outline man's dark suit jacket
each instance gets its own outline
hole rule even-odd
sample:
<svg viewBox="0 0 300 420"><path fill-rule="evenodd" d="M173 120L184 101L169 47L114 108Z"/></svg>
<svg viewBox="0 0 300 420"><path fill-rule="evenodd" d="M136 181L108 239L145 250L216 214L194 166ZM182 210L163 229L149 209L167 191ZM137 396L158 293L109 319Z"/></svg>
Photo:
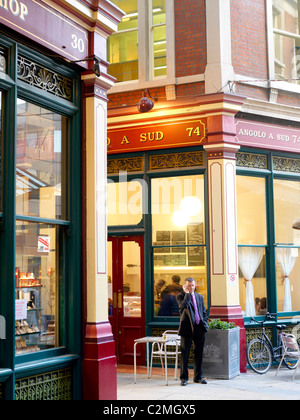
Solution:
<svg viewBox="0 0 300 420"><path fill-rule="evenodd" d="M192 300L190 293L186 293L183 291L177 295L177 299L179 306L180 320L180 324L178 334L181 336L189 336L193 334L195 321L195 312ZM195 294L199 314L205 330L208 331L209 327L207 322L208 318L204 303L203 297L200 294L196 293Z"/></svg>

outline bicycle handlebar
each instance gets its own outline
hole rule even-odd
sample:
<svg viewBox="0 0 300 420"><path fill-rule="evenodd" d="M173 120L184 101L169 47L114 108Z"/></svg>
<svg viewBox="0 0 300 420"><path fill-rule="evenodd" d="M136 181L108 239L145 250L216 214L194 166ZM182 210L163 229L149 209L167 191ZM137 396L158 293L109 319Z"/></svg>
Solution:
<svg viewBox="0 0 300 420"><path fill-rule="evenodd" d="M275 319L275 321L277 317L277 313L268 313L268 311L265 315L265 320L263 321L259 321L252 317L251 316L250 321L252 321L256 323L262 324L266 322L268 318L269 319Z"/></svg>

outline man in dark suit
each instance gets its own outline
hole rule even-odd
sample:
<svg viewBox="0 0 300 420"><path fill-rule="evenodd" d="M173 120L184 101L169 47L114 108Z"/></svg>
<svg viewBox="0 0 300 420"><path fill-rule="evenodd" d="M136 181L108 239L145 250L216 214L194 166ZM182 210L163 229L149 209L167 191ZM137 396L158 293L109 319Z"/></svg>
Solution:
<svg viewBox="0 0 300 420"><path fill-rule="evenodd" d="M181 385L186 386L188 379L188 362L192 341L194 344L194 382L205 384L208 383L203 379L202 372L202 367L203 351L205 339L205 335L209 328L207 323L208 317L205 308L203 297L199 294L195 292L195 280L190 277L185 280L182 292L178 294L177 299L179 305L180 321L179 331L178 333L181 337L181 368L180 373Z"/></svg>

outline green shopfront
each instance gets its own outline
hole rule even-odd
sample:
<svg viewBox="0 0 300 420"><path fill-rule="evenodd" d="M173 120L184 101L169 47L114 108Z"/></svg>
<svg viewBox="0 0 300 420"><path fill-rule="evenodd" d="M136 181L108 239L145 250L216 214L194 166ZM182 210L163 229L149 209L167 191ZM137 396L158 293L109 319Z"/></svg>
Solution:
<svg viewBox="0 0 300 420"><path fill-rule="evenodd" d="M57 71L57 63L9 37L0 33L1 70L0 74L1 144L1 204L0 221L1 227L0 244L1 252L0 311L2 318L2 336L0 342L0 396L5 399L52 399L71 399L80 396L80 331L77 327L81 324L80 263L81 200L80 195L80 136L74 133L80 133L80 111L79 80L75 72L60 64ZM77 311L72 310L71 302L76 305Z"/></svg>

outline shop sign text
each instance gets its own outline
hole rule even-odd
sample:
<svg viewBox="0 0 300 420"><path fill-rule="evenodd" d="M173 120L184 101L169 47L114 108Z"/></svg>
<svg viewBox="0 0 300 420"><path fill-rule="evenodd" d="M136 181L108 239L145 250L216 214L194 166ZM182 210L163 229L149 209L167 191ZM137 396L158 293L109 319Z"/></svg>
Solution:
<svg viewBox="0 0 300 420"><path fill-rule="evenodd" d="M107 145L108 147L108 153L115 153L132 151L156 149L167 147L179 147L204 144L205 138L205 124L203 120L195 120L197 121L167 123L148 128L146 127L141 128L113 129L108 131Z"/></svg>
<svg viewBox="0 0 300 420"><path fill-rule="evenodd" d="M242 145L263 148L300 153L300 128L286 127L282 126L237 120L236 129L236 136L238 143Z"/></svg>

